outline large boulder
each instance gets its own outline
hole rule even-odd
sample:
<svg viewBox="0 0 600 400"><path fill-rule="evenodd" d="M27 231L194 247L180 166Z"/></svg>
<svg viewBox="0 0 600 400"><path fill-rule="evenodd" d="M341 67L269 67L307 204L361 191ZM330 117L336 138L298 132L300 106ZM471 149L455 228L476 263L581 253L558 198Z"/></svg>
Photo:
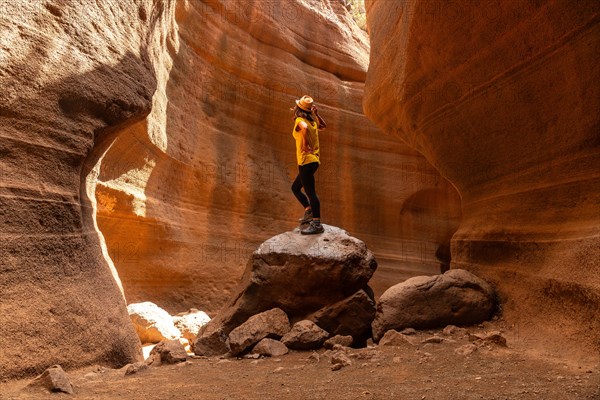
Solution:
<svg viewBox="0 0 600 400"><path fill-rule="evenodd" d="M443 327L450 324L459 325L466 325L478 323L488 319L492 316L495 308L495 294L493 288L486 282L466 270L454 269L448 271L441 275L414 277L394 286L386 291L379 300L375 318L372 324L373 339L378 342L389 329L401 330L407 328L423 329Z"/></svg>
<svg viewBox="0 0 600 400"><path fill-rule="evenodd" d="M181 336L181 332L175 327L172 317L164 310L151 302L144 302L142 303L134 303L127 306L127 310L130 316L133 325L142 343L157 343L163 340L173 340L177 339Z"/></svg>
<svg viewBox="0 0 600 400"><path fill-rule="evenodd" d="M232 354L237 355L260 341L265 338L280 338L290 331L290 324L287 315L280 308L274 308L251 317L245 322L233 330L229 335L227 343ZM195 349L206 354L210 349L203 352L200 348L202 340Z"/></svg>
<svg viewBox="0 0 600 400"><path fill-rule="evenodd" d="M332 335L350 335L359 343L370 337L371 331L371 324L375 316L376 309L374 300L368 295L366 291L361 289L351 296L336 303L324 307L306 318L312 321Z"/></svg>
<svg viewBox="0 0 600 400"><path fill-rule="evenodd" d="M324 224L325 232L319 235L310 236L300 235L297 230L284 233L267 240L253 253L249 260L241 282L236 293L228 305L224 308L203 328L194 346L194 351L198 354L226 352L224 344L230 332L253 315L276 307L280 308L292 319L298 320L324 307L338 302L354 294L359 290L366 287L377 266L374 256L363 242L351 236L345 230Z"/></svg>

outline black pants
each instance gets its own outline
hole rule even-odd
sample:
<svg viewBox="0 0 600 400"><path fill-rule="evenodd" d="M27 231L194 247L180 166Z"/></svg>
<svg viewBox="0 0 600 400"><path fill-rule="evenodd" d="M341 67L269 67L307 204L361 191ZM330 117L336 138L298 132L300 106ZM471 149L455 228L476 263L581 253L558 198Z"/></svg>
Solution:
<svg viewBox="0 0 600 400"><path fill-rule="evenodd" d="M313 218L320 218L320 202L315 190L315 182L314 175L319 166L319 162L313 162L305 165L299 166L299 173L295 179L291 187L294 194L299 201L305 208L310 206L312 210ZM304 187L305 194L300 190Z"/></svg>

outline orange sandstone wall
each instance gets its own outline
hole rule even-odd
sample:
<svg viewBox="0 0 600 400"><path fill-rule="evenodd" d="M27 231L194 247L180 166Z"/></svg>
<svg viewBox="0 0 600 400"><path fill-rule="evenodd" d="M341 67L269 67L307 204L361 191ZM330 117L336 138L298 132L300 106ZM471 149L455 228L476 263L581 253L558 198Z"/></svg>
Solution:
<svg viewBox="0 0 600 400"><path fill-rule="evenodd" d="M151 1L135 0L124 2L108 0L103 2L65 1L59 6L51 2L0 1L0 203L0 379L38 373L48 366L58 363L66 368L95 363L116 366L141 359L141 345L130 323L116 273L102 246L103 240L96 227L94 214L95 164L119 131L146 118L153 106L153 97L159 85L160 69L169 53L162 46L174 28L174 7L169 1L156 8Z"/></svg>
<svg viewBox="0 0 600 400"><path fill-rule="evenodd" d="M527 340L542 342L544 337L570 339L561 345L561 350L584 349L590 356L589 345L598 346L600 339L600 138L600 100L598 52L600 48L600 4L596 1L530 1L449 3L429 1L399 2L372 0L366 5L372 50L364 101L366 114L386 132L393 132L426 157L458 190L462 199L463 220L452 240L452 267L469 269L496 284L502 298L506 317L523 333L531 333Z"/></svg>

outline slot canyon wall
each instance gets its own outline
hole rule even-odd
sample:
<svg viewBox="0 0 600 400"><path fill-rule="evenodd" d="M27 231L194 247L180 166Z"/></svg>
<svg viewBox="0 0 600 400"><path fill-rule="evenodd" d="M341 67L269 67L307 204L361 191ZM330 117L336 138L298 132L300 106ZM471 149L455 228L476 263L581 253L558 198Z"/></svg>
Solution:
<svg viewBox="0 0 600 400"><path fill-rule="evenodd" d="M577 1L444 2L426 1L402 2L368 0L367 17L372 49L364 100L365 113L383 130L397 135L424 155L458 190L462 199L463 219L451 242L452 268L465 268L492 282L499 289L505 316L519 334L515 339L545 345L547 351L558 351L576 356L597 357L600 352L600 122L600 62L600 4L596 1Z"/></svg>
<svg viewBox="0 0 600 400"><path fill-rule="evenodd" d="M33 374L57 362L67 369L95 363L116 367L141 358L140 346L125 309L126 303L150 300L174 313L194 306L213 313L227 299L254 247L270 236L292 229L302 211L289 190L295 171L290 108L295 98L312 93L330 127L322 135L322 165L317 175L324 222L342 227L366 242L381 263L373 284L378 292L412 274L435 273L449 261L448 243L461 218L459 194L419 153L379 129L363 116L361 103L368 60L368 42L338 1L155 1L145 0L90 2L73 0L56 5L52 2L0 2L0 239L0 325L0 380Z"/></svg>

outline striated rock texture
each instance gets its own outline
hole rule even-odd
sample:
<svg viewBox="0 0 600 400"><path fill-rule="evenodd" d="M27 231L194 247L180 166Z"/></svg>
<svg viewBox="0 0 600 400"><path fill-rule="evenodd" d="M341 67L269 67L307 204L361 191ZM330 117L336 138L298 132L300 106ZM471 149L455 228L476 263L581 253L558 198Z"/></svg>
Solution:
<svg viewBox="0 0 600 400"><path fill-rule="evenodd" d="M316 177L324 222L341 226L367 242L381 261L381 269L372 282L378 293L412 274L439 273L439 265L447 260L450 237L459 224L460 202L455 190L414 150L378 130L362 113L361 102L368 58L367 36L355 26L339 1L312 0L292 1L181 1L177 3L178 44L164 90L168 100L156 105L150 117L123 130L102 159L96 191L99 223L129 302L152 301L172 313L194 306L213 315L229 299L251 253L264 239L294 227L303 210L289 190L296 171L290 106L305 92L314 96L329 127L321 136L322 162Z"/></svg>
<svg viewBox="0 0 600 400"><path fill-rule="evenodd" d="M0 344L0 379L38 373L55 362L67 368L93 363L119 366L142 359L141 345L130 322L116 274L108 257L95 223L95 166L118 132L140 124L153 108L160 106L159 77L173 47L169 34L174 28L174 6L168 0L157 7L149 0L88 2L62 1L60 6L52 2L0 1L0 219ZM4 343L19 343L7 347Z"/></svg>
<svg viewBox="0 0 600 400"><path fill-rule="evenodd" d="M593 1L572 2L555 0L511 2L397 2L370 0L367 7L372 52L364 99L365 113L385 131L395 133L425 156L458 190L462 199L463 220L452 240L452 267L468 269L496 285L503 300L505 315L520 331L523 339L539 341L542 336L570 338L571 342L558 344L563 352L600 343L600 187L600 113L600 64L597 59L600 46L600 3Z"/></svg>

